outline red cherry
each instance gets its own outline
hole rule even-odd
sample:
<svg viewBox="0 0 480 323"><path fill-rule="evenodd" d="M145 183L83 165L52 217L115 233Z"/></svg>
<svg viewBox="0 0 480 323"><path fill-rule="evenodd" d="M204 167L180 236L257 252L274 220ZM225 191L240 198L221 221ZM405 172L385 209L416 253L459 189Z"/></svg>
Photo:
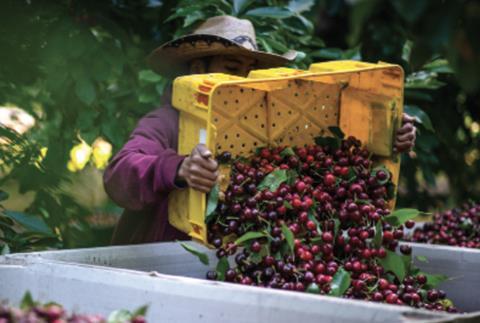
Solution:
<svg viewBox="0 0 480 323"><path fill-rule="evenodd" d="M333 174L329 173L325 175L324 180L324 184L327 186L332 186L334 185L336 181L336 177Z"/></svg>
<svg viewBox="0 0 480 323"><path fill-rule="evenodd" d="M327 243L329 243L333 241L333 236L331 232L324 232L322 235L322 240Z"/></svg>

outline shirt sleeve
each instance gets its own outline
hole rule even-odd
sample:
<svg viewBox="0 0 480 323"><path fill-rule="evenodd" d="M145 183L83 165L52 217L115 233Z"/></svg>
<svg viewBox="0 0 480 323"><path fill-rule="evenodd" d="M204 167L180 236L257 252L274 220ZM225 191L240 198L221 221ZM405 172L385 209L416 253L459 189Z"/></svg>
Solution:
<svg viewBox="0 0 480 323"><path fill-rule="evenodd" d="M185 157L177 154L178 122L178 112L171 107L159 108L141 119L129 140L110 162L104 174L104 188L112 200L122 207L131 210L141 210L155 203L163 194L165 199L169 192L182 187L174 183L178 168Z"/></svg>

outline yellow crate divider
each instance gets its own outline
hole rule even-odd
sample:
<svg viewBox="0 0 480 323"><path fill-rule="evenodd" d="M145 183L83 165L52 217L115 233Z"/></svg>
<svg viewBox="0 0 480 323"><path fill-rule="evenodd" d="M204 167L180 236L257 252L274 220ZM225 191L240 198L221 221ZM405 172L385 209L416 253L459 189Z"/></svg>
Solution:
<svg viewBox="0 0 480 323"><path fill-rule="evenodd" d="M248 155L258 147L282 145L297 146L312 143L314 137L321 135L331 136L328 126L339 126L347 136L352 135L358 138L374 153L376 163L385 165L393 174L393 183L398 184L400 161L392 150L396 129L400 126L403 109L403 71L400 66L384 63L375 64L355 61L336 61L312 64L308 71L284 68L251 71L248 78L219 74L191 75L177 78L174 83L172 103L180 112L179 125L179 153L187 155L199 143L204 143L215 153L229 151L234 155ZM207 243L207 229L204 221L206 206L206 195L190 189L173 191L169 198L169 221L174 226L202 243Z"/></svg>

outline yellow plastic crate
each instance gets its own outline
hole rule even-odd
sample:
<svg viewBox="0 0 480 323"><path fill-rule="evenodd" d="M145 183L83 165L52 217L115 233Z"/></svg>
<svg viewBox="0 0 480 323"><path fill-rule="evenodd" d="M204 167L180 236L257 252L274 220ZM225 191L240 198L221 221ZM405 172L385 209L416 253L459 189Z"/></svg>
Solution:
<svg viewBox="0 0 480 323"><path fill-rule="evenodd" d="M332 136L327 127L338 125L347 136L352 135L361 140L375 156L375 162L385 165L393 174L393 183L398 184L400 160L392 151L396 129L400 126L403 109L403 92L404 74L401 66L383 63L376 64L354 61L334 61L311 65L308 71L283 68L252 71L247 78L218 74L189 75L177 78L174 82L172 103L180 112L178 149L180 154L189 154L198 143L205 143L214 154L229 150L234 155L250 155L257 147L282 145L297 146L313 143L313 138L319 136ZM207 230L205 222L206 195L191 189L174 191L169 198L169 221L174 226L202 243L207 243Z"/></svg>

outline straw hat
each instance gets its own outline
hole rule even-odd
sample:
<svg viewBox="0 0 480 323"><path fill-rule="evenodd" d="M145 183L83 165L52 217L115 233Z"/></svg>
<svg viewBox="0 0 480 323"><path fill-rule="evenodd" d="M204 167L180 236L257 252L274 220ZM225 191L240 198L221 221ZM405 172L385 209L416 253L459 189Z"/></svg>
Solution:
<svg viewBox="0 0 480 323"><path fill-rule="evenodd" d="M148 57L148 62L155 71L161 74L175 74L175 69L185 69L188 61L195 58L217 55L241 55L257 59L259 68L265 68L282 66L289 62L294 60L297 54L293 49L281 55L258 51L254 28L250 21L229 16L217 16L208 19L196 29L193 33L168 42L155 49Z"/></svg>

